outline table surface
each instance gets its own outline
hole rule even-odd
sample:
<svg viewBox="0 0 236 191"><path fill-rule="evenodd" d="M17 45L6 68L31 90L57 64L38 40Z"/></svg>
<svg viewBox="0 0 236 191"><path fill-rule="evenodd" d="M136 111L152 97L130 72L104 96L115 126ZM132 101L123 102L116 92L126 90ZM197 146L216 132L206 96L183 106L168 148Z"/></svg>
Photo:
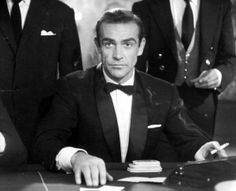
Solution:
<svg viewBox="0 0 236 191"><path fill-rule="evenodd" d="M80 191L80 186L75 184L73 174L67 174L60 172L51 172L46 170L40 165L34 165L26 165L13 169L0 169L0 190L9 191L67 191ZM163 171L159 173L131 173L126 170L128 164L112 163L107 164L108 172L114 177L114 181L108 183L108 185L119 186L124 186L126 191L152 191L156 190L165 191L198 191L202 190L207 191L213 191L215 186L203 186L203 187L187 185L164 183L165 184L149 183L138 183L118 182L117 180L121 178L134 176L155 177L161 177L170 175L174 169L178 168L182 164L172 163L162 163ZM196 179L195 177L191 177L193 178L190 182Z"/></svg>

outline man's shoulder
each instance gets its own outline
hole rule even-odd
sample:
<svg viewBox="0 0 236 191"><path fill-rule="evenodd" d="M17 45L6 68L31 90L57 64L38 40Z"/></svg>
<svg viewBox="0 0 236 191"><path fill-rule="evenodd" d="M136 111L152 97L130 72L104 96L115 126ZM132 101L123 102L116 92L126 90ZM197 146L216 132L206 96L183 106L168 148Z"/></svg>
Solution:
<svg viewBox="0 0 236 191"><path fill-rule="evenodd" d="M150 87L154 89L159 88L157 89L162 88L168 89L173 88L174 84L171 83L162 79L158 78L144 72L137 70L136 70L141 79L142 82L144 86L146 86Z"/></svg>
<svg viewBox="0 0 236 191"><path fill-rule="evenodd" d="M71 8L65 3L58 0L46 0L47 2L48 7L49 7L54 10L62 11L64 15L65 12L71 12L72 8Z"/></svg>
<svg viewBox="0 0 236 191"><path fill-rule="evenodd" d="M56 85L57 92L58 91L63 91L66 89L70 91L76 91L76 93L79 89L80 93L83 92L84 92L93 87L94 81L95 68L90 68L85 71L81 70L78 70L70 73L65 76L60 78Z"/></svg>
<svg viewBox="0 0 236 191"><path fill-rule="evenodd" d="M139 1L134 3L133 6L144 6L145 5L146 6L148 4L153 3L153 0L147 0L143 1Z"/></svg>
<svg viewBox="0 0 236 191"><path fill-rule="evenodd" d="M140 10L140 11L144 11L145 10L150 6L151 6L156 3L155 1L151 0L147 0L143 1L139 1L134 3L133 5L133 9L137 9L136 8Z"/></svg>
<svg viewBox="0 0 236 191"><path fill-rule="evenodd" d="M71 83L76 83L76 84L78 83L82 85L83 84L92 82L96 71L96 67L91 67L93 68L90 68L84 71L85 70L79 70L72 72L68 74L64 77L65 80Z"/></svg>

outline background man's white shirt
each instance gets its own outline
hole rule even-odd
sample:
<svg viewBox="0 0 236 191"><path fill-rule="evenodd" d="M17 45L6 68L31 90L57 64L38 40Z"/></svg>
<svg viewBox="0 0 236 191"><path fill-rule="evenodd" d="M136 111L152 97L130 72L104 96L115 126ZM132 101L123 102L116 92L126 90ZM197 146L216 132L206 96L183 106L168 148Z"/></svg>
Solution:
<svg viewBox="0 0 236 191"><path fill-rule="evenodd" d="M30 4L31 0L22 0L19 4L19 6L21 14L22 28L24 27L25 22L28 11ZM11 16L11 12L13 5L13 4L12 0L6 0L8 8L8 10Z"/></svg>

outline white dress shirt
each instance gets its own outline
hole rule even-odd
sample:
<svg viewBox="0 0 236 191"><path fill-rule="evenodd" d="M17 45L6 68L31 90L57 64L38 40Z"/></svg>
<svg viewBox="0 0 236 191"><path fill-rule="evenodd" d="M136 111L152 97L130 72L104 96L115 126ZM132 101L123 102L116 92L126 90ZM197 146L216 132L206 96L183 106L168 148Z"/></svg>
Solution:
<svg viewBox="0 0 236 191"><path fill-rule="evenodd" d="M4 152L6 145L5 139L2 133L0 131L0 154Z"/></svg>
<svg viewBox="0 0 236 191"><path fill-rule="evenodd" d="M132 101L133 97L132 95L128 95L122 91L118 89L110 93L115 111L118 125L119 134L120 142L121 156L122 162L125 162L126 157L128 148L130 127L131 117ZM120 84L123 85L134 85L134 71L133 69L133 73L130 79L124 83ZM105 72L104 73L103 71L106 82L112 82L110 83L118 84L118 83L114 81L107 76Z"/></svg>
<svg viewBox="0 0 236 191"><path fill-rule="evenodd" d="M119 134L120 142L121 156L122 162L125 162L126 157L129 143L129 137L131 118L132 101L133 97L132 95L128 95L123 92L120 90L115 90L110 93L112 100L115 112L118 125ZM72 169L71 161L71 157L78 151L82 151L87 153L86 151L80 148L68 147L63 147L59 152L56 157L56 165L58 169L62 169L66 171L66 172L70 172ZM133 73L130 79L124 83L120 84L123 85L132 85L134 84L134 80L135 70L133 70ZM105 72L103 70L104 77L107 83L108 82L109 82L117 84L117 83L107 76Z"/></svg>
<svg viewBox="0 0 236 191"><path fill-rule="evenodd" d="M19 6L21 14L22 28L23 29L25 22L28 11L30 4L31 0L21 0L23 1L19 2ZM12 11L13 4L12 0L6 0L8 8L8 10L11 16L11 9Z"/></svg>

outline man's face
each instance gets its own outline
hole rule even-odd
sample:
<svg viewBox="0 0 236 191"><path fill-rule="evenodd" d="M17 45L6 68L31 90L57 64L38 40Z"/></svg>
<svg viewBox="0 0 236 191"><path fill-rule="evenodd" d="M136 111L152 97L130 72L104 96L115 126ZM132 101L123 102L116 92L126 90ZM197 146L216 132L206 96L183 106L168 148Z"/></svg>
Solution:
<svg viewBox="0 0 236 191"><path fill-rule="evenodd" d="M99 44L97 41L96 43L99 53L100 53L103 66L106 73L110 78L119 83L122 83L128 80L132 76L132 72L135 65L137 61L137 56L142 54L145 43L145 39L142 39L141 44L138 37L139 33L138 27L135 23L129 22L131 23L123 23L115 24L103 23L100 28L100 35Z"/></svg>

